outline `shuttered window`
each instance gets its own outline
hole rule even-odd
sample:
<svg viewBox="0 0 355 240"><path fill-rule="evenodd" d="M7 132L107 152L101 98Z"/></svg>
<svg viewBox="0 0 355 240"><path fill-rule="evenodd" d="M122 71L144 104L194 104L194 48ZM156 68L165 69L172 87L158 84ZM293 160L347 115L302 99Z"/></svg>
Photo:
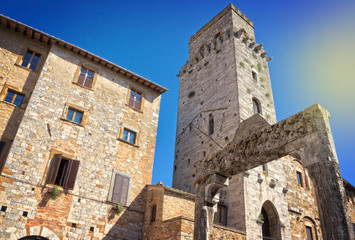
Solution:
<svg viewBox="0 0 355 240"><path fill-rule="evenodd" d="M79 167L80 161L75 160L63 157L62 154L55 154L52 159L48 173L47 178L47 184L53 184L64 187L63 188L63 189L72 190L74 189L75 182Z"/></svg>
<svg viewBox="0 0 355 240"><path fill-rule="evenodd" d="M120 172L114 171L113 173L110 191L109 197L109 201L122 204L124 205L128 205L129 201L130 188L131 182L132 177L126 174Z"/></svg>
<svg viewBox="0 0 355 240"><path fill-rule="evenodd" d="M215 212L214 219L214 223L225 226L227 226L227 206L220 204L218 204L217 208L217 212Z"/></svg>

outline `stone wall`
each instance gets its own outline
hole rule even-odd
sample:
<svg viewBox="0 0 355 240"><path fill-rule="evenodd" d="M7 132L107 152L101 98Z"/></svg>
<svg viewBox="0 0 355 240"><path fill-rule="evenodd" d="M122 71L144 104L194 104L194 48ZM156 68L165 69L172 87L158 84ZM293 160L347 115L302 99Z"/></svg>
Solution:
<svg viewBox="0 0 355 240"><path fill-rule="evenodd" d="M2 172L0 188L0 205L2 209L0 219L0 238L5 239L26 236L36 229L52 235L51 239L86 238L103 239L121 238L128 239L142 239L145 205L145 185L151 182L160 100L160 93L153 90L119 73L111 71L97 63L56 45L42 45L33 40L20 36L5 29L1 29L1 53L0 84L2 90L6 84L10 84L17 90L25 94L25 102L20 108L0 101L1 121L1 136L13 142ZM80 161L79 169L73 190L64 190L59 186L60 194L55 200L51 198L52 185L45 184L53 155L59 153L66 157ZM127 174L132 178L129 198L129 202L122 213L118 214L116 205L108 201L111 179L114 170ZM40 64L35 71L30 71L16 65L17 59L22 56L28 47L34 48L42 53ZM76 75L81 66L93 69L96 75L93 87L89 89L76 84ZM69 105L84 112L83 122L77 125L65 119L66 109ZM131 88L142 93L143 101L141 109L137 110L128 105L128 95ZM123 127L135 130L137 134L136 144L128 143L121 139Z"/></svg>

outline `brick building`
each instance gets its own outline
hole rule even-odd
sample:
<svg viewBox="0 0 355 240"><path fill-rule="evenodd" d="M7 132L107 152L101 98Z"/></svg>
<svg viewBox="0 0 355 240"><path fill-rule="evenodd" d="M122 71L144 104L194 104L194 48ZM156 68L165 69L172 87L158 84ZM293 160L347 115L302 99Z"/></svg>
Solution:
<svg viewBox="0 0 355 240"><path fill-rule="evenodd" d="M151 180L160 100L160 96L166 89L140 76L84 50L6 17L0 15L0 168L0 239L193 239L196 195L194 185L196 181L194 163L223 149L234 139L249 133L243 132L235 133L245 120L250 119L261 126L277 123L268 65L269 58L261 45L255 42L253 23L233 5L229 5L220 13L190 38L189 61L181 68L177 132L175 152L173 188L161 184L151 185ZM307 169L296 153L230 177L228 185L220 192L212 229L213 239L324 239L314 184ZM355 223L355 188L344 180L351 218Z"/></svg>

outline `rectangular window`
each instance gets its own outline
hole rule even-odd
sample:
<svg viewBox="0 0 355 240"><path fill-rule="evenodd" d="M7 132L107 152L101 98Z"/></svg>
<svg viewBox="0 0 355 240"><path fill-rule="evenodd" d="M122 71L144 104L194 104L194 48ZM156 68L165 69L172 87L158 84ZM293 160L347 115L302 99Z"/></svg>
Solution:
<svg viewBox="0 0 355 240"><path fill-rule="evenodd" d="M6 143L2 141L0 141L0 157L1 157L5 147Z"/></svg>
<svg viewBox="0 0 355 240"><path fill-rule="evenodd" d="M83 115L83 112L78 111L73 109L69 107L66 115L66 119L72 122L74 122L80 124L81 124Z"/></svg>
<svg viewBox="0 0 355 240"><path fill-rule="evenodd" d="M16 92L9 89L8 88L4 101L8 102L17 106L21 106L22 102L24 98L24 95L21 94Z"/></svg>
<svg viewBox="0 0 355 240"><path fill-rule="evenodd" d="M27 51L23 59L21 66L23 66L30 69L34 71L35 70L41 56L42 55L38 53L31 50L27 50Z"/></svg>
<svg viewBox="0 0 355 240"><path fill-rule="evenodd" d="M256 82L257 80L257 73L253 71L252 72L252 77Z"/></svg>
<svg viewBox="0 0 355 240"><path fill-rule="evenodd" d="M73 190L74 188L76 178L80 162L79 161L63 157L62 154L55 154L52 159L47 178L47 184L52 184L60 186L64 187L62 188L64 189Z"/></svg>
<svg viewBox="0 0 355 240"><path fill-rule="evenodd" d="M125 128L124 128L122 136L122 139L133 144L137 143L136 142L136 133L132 131Z"/></svg>
<svg viewBox="0 0 355 240"><path fill-rule="evenodd" d="M149 222L155 222L156 220L156 209L157 205L154 204L151 209L151 221Z"/></svg>
<svg viewBox="0 0 355 240"><path fill-rule="evenodd" d="M313 240L312 228L308 226L306 226L307 240Z"/></svg>
<svg viewBox="0 0 355 240"><path fill-rule="evenodd" d="M128 205L130 192L131 182L132 177L123 173L115 171L114 170L111 182L109 197L109 201L122 204L124 205Z"/></svg>
<svg viewBox="0 0 355 240"><path fill-rule="evenodd" d="M302 173L301 172L297 172L298 185L302 187L303 187L302 178Z"/></svg>
<svg viewBox="0 0 355 240"><path fill-rule="evenodd" d="M225 226L227 226L227 206L220 204L218 204L217 209L217 211L214 216L214 222L215 224L219 224Z"/></svg>
<svg viewBox="0 0 355 240"><path fill-rule="evenodd" d="M139 110L140 110L141 106L141 97L142 99L141 93L138 92L132 89L130 90L129 105L131 106Z"/></svg>
<svg viewBox="0 0 355 240"><path fill-rule="evenodd" d="M263 173L267 174L268 173L268 169L267 164L263 164L262 167Z"/></svg>
<svg viewBox="0 0 355 240"><path fill-rule="evenodd" d="M95 72L86 68L82 67L81 68L77 83L86 87L91 88L94 80L94 76Z"/></svg>

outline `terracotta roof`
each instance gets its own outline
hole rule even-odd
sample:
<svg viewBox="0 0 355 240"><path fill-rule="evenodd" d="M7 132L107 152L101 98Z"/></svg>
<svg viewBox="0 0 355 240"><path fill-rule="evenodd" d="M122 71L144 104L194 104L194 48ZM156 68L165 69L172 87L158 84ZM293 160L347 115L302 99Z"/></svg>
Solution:
<svg viewBox="0 0 355 240"><path fill-rule="evenodd" d="M140 83L145 86L157 92L163 93L169 90L145 78L111 62L69 43L57 38L38 30L17 21L5 16L0 14L0 25L4 26L4 27L14 31L27 37L40 42L47 45L52 45L56 44L90 60L96 62L113 71L120 73L129 78L133 81Z"/></svg>

